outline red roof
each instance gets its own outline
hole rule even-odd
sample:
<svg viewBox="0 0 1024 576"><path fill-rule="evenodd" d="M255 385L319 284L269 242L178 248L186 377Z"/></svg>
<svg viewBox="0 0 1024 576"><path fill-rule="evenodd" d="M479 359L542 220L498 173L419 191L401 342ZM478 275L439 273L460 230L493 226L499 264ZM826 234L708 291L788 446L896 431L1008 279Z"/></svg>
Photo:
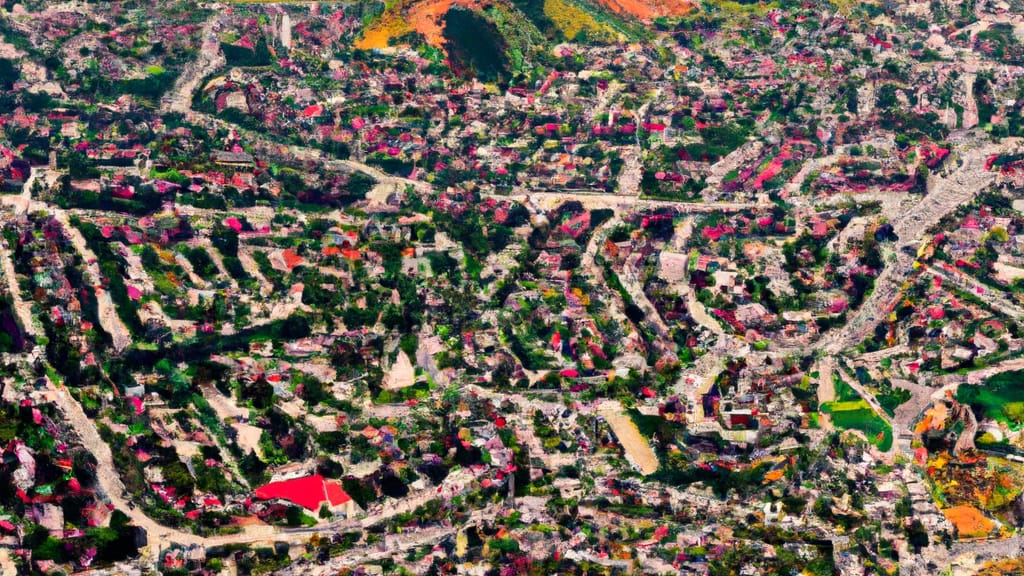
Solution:
<svg viewBox="0 0 1024 576"><path fill-rule="evenodd" d="M303 263L304 262L303 258L290 249L286 249L282 252L282 256L287 267L290 270Z"/></svg>
<svg viewBox="0 0 1024 576"><path fill-rule="evenodd" d="M343 489L339 482L325 479L322 475L313 475L305 477L271 483L256 489L255 496L261 500L283 499L313 511L318 510L323 503L327 503L330 508L347 502L352 499Z"/></svg>

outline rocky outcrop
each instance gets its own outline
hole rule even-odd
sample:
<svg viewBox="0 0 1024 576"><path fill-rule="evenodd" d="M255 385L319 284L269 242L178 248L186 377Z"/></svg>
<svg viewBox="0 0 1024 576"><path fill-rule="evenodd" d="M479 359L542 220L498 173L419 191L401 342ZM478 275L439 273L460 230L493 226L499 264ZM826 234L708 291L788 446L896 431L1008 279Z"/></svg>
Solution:
<svg viewBox="0 0 1024 576"><path fill-rule="evenodd" d="M973 451L975 447L974 439L977 433L978 427L978 422L973 412L969 406L962 404L950 399L950 415L953 421L964 422L964 427L956 442L954 449L954 455L959 455L967 451Z"/></svg>

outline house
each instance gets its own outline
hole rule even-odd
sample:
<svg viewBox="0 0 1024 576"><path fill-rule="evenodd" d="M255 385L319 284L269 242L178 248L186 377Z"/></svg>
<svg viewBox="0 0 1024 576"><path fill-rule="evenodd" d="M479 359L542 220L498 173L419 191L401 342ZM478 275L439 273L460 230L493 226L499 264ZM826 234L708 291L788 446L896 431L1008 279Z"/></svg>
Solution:
<svg viewBox="0 0 1024 576"><path fill-rule="evenodd" d="M770 313L761 303L756 303L745 304L738 307L735 313L737 320L745 325L754 325L769 324L775 321L775 315Z"/></svg>
<svg viewBox="0 0 1024 576"><path fill-rule="evenodd" d="M757 411L749 409L735 409L731 410L726 410L721 412L725 425L730 429L750 429L756 426L757 418Z"/></svg>
<svg viewBox="0 0 1024 576"><path fill-rule="evenodd" d="M334 514L342 514L346 517L351 518L357 513L358 507L352 499L344 490L339 481L326 479L320 474L269 483L256 489L254 494L257 499L264 500L284 500L302 507L311 512L316 513L325 505Z"/></svg>
<svg viewBox="0 0 1024 576"><path fill-rule="evenodd" d="M660 270L659 272L662 279L671 284L682 282L685 279L686 269L689 264L689 255L662 251L659 258Z"/></svg>
<svg viewBox="0 0 1024 576"><path fill-rule="evenodd" d="M43 504L32 504L27 511L27 518L46 529L50 532L51 536L63 537L64 521L63 509L59 506L52 504L45 503Z"/></svg>
<svg viewBox="0 0 1024 576"><path fill-rule="evenodd" d="M254 159L250 154L243 152L213 151L210 158L216 163L220 165L245 167L254 165Z"/></svg>

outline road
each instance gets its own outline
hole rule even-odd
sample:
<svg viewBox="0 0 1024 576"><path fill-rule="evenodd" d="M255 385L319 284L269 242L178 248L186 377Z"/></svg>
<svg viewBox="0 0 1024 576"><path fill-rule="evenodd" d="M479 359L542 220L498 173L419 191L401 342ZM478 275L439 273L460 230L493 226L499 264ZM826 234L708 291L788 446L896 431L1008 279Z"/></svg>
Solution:
<svg viewBox="0 0 1024 576"><path fill-rule="evenodd" d="M640 195L640 184L642 180L643 172L642 149L638 146L627 146L623 148L622 155L624 163L617 181L616 194L622 196L635 198ZM638 129L636 134L641 133Z"/></svg>
<svg viewBox="0 0 1024 576"><path fill-rule="evenodd" d="M703 304L697 299L696 295L689 282L689 272L687 268L683 280L677 286L686 302L686 309L691 318L701 326L716 335L719 340L726 338L736 338L735 336L726 332L719 321L710 315ZM672 251L686 253L686 248L693 231L693 218L688 217L683 219L677 227L671 242Z"/></svg>
<svg viewBox="0 0 1024 576"><path fill-rule="evenodd" d="M1006 558L1019 558L1024 548L1024 536L1015 536L1007 539L975 542L956 542L949 548L936 544L923 548L920 555L910 555L905 560L901 554L900 574L904 576L933 576L940 573L947 567L958 566L957 571L951 571L950 574L974 574L985 562Z"/></svg>
<svg viewBox="0 0 1024 576"><path fill-rule="evenodd" d="M949 281L961 289L975 296L981 296L984 301L985 305L1002 314L1015 318L1024 317L1024 309L1004 296L1002 292L985 285L962 271L957 269L949 270L933 265L927 267L927 272L945 281Z"/></svg>
<svg viewBox="0 0 1024 576"><path fill-rule="evenodd" d="M130 346L132 341L131 334L118 315L114 304L108 291L103 288L103 277L95 254L89 249L85 240L80 231L71 224L65 211L57 207L39 202L43 209L49 211L61 224L67 236L75 248L81 255L86 264L86 273L88 280L94 288L97 300L97 310L99 322L104 331L111 335L113 347L119 353Z"/></svg>
<svg viewBox="0 0 1024 576"><path fill-rule="evenodd" d="M221 252L213 245L209 238L201 236L192 239L187 243L193 247L201 247L207 252L222 278L226 278L229 284L233 290L238 290L238 285L236 279L229 273L225 266Z"/></svg>
<svg viewBox="0 0 1024 576"><path fill-rule="evenodd" d="M225 121L205 113L190 110L186 116L187 120L211 130L218 129L233 131L243 137L247 144L270 156L286 159L292 161L316 162L323 167L344 172L358 171L373 177L378 184L402 190L408 185L422 193L431 193L433 189L432 185L426 182L390 175L376 168L354 160L343 160L330 157L319 149L291 144L282 144L271 139L264 135Z"/></svg>
<svg viewBox="0 0 1024 576"><path fill-rule="evenodd" d="M23 298L17 280L14 263L13 247L7 246L5 241L0 238L0 254L2 270L5 280L6 289L12 298L12 304L15 315L27 339L33 339L35 335L42 334L41 326L37 326L37 319L32 309L32 304ZM33 169L29 177L24 184L22 193L18 195L0 195L0 205L11 208L17 213L26 212L31 202L31 190L33 185L41 175L41 170Z"/></svg>
<svg viewBox="0 0 1024 576"><path fill-rule="evenodd" d="M941 396L941 391L930 387L920 385L904 379L891 379L892 384L896 387L911 392L911 398L896 408L892 419L893 433L897 440L902 433L913 431L912 425L919 419L921 415L933 402L937 394Z"/></svg>
<svg viewBox="0 0 1024 576"><path fill-rule="evenodd" d="M395 534L390 533L385 536L384 549L373 550L368 547L353 549L316 566L302 565L295 569L285 569L279 574L302 576L324 576L338 574L339 570L398 557L403 552L426 545L435 544L464 530L471 525L477 525L483 522L492 522L503 510L502 505L492 504L485 508L473 511L464 523L429 527L418 530L405 531Z"/></svg>
<svg viewBox="0 0 1024 576"><path fill-rule="evenodd" d="M759 207L757 203L730 202L698 203L649 199L608 194L555 191L536 191L531 193L497 194L483 194L482 198L492 198L498 200L509 200L538 207L545 210L553 209L568 201L578 201L586 210L603 209L611 209L621 214L640 210L660 208L673 208L684 214L723 212L735 212Z"/></svg>
<svg viewBox="0 0 1024 576"><path fill-rule="evenodd" d="M205 77L226 65L226 61L220 48L217 33L220 17L225 6L218 4L212 4L213 15L204 23L201 33L201 45L198 52L198 58L188 63L178 77L170 94L164 97L161 103L161 113L175 112L185 114L190 110L194 92L199 88L199 84Z"/></svg>
<svg viewBox="0 0 1024 576"><path fill-rule="evenodd" d="M947 214L971 200L994 181L995 175L985 170L984 165L987 158L1004 150L1004 144L988 144L980 147L956 150L964 163L947 175L932 174L928 182L928 193L922 200L906 211L895 215L890 221L899 240L895 261L884 268L876 280L875 287L843 329L829 333L815 344L815 348L832 355L841 353L852 348L870 334L879 320L886 317L903 284L914 272L915 257L907 253L903 248L914 250L925 231Z"/></svg>
<svg viewBox="0 0 1024 576"><path fill-rule="evenodd" d="M819 158L814 158L805 163L795 175L783 186L783 193L784 197L797 195L808 177L813 173L817 172L822 166L832 166L840 157L839 153Z"/></svg>
<svg viewBox="0 0 1024 576"><path fill-rule="evenodd" d="M681 281L674 285L686 302L686 310L692 320L716 336L714 344L704 355L697 359L693 367L683 370L672 390L687 400L693 411L688 416L688 421L692 424L703 426L705 430L713 429L718 423L706 422L700 397L708 391L724 365L724 358L728 356L742 356L749 351L749 345L740 338L725 331L720 322L709 314L703 304L699 301L690 285L687 272ZM694 219L689 216L680 221L669 244L671 251L679 253L686 253L688 244L693 232Z"/></svg>
<svg viewBox="0 0 1024 576"><path fill-rule="evenodd" d="M581 258L580 270L587 272L593 277L598 286L608 287L603 268L596 263L595 259L598 252L604 245L608 232L615 227L622 223L621 218L617 215L602 224L592 232L591 238ZM624 304L616 291L608 291L613 304L607 307L608 312L621 326L626 327L633 331L634 324L624 313ZM620 276L620 283L625 284Z"/></svg>
<svg viewBox="0 0 1024 576"><path fill-rule="evenodd" d="M61 386L47 380L54 402L64 415L70 428L74 429L84 445L96 459L97 463L95 470L101 492L111 504L128 515L135 525L146 530L152 552L167 547L172 541L185 545L205 543L206 539L159 525L123 497L126 491L113 461L112 453L108 444L102 440L92 420L88 418L77 401Z"/></svg>
<svg viewBox="0 0 1024 576"><path fill-rule="evenodd" d="M834 429L831 420L831 415L820 410L820 406L826 403L835 401L835 389L833 377L833 371L836 369L834 356L827 356L818 361L818 374L819 372L817 391L817 396L819 408L819 426L828 433Z"/></svg>
<svg viewBox="0 0 1024 576"><path fill-rule="evenodd" d="M891 419L882 407L873 393L862 385L857 378L852 377L840 368L833 373L841 379L843 383L849 386L866 401L869 406L884 420L891 426L892 424ZM847 359L843 359L845 363L852 368L851 362Z"/></svg>
<svg viewBox="0 0 1024 576"><path fill-rule="evenodd" d="M0 256L4 281L4 286L11 299L13 310L20 326L27 340L32 341L36 335L42 333L41 329L36 325L37 319L32 309L32 304L23 298L19 287L13 262L14 255L4 240L0 239Z"/></svg>
<svg viewBox="0 0 1024 576"><path fill-rule="evenodd" d="M982 383L987 379L994 375L1010 371L1024 370L1024 358L1016 358L1006 360L995 365L981 369L968 372L965 379L964 375L958 374L945 375L935 379L933 383L945 385L962 383L970 385L977 385Z"/></svg>
<svg viewBox="0 0 1024 576"><path fill-rule="evenodd" d="M764 143L760 140L750 140L739 147L711 166L705 180L706 186L703 192L704 201L715 201L722 193L721 183L731 171L742 172L747 165L757 160L765 147Z"/></svg>
<svg viewBox="0 0 1024 576"><path fill-rule="evenodd" d="M88 280L94 288L97 297L99 322L102 328L111 335L115 350L121 351L131 344L131 335L118 316L114 305L108 293L102 289L102 276L95 255L88 247L83 236L69 221L67 212L55 205L32 199L30 195L32 183L38 178L46 176L43 169L33 169L31 177L25 184L22 195L0 195L0 205L13 208L16 212L41 211L50 214L62 225L66 236L84 260ZM20 322L24 320L25 309L24 305L16 307ZM5 260L10 260L9 254L5 254ZM33 325L25 325L26 330Z"/></svg>
<svg viewBox="0 0 1024 576"><path fill-rule="evenodd" d="M671 341L670 329L654 305L647 296L635 272L624 267L623 272L618 275L621 284L633 301L635 305L643 311L644 315L643 320L659 338L665 342Z"/></svg>
<svg viewBox="0 0 1024 576"><path fill-rule="evenodd" d="M600 403L597 408L597 412L607 422L625 451L627 460L643 475L649 475L657 471L659 464L657 456L651 447L647 439L640 432L637 426L626 413L624 408L618 400L607 400Z"/></svg>
<svg viewBox="0 0 1024 576"><path fill-rule="evenodd" d="M235 543L282 542L293 544L304 544L312 534L362 529L373 525L406 511L435 497L437 488L430 488L417 494L411 494L403 506L386 506L381 508L380 512L357 519L335 522L325 526L295 529L281 529L263 525L246 527L243 533L209 537L205 537L158 524L125 498L126 490L115 465L109 445L102 440L94 423L84 412L81 407L62 386L51 382L48 389L55 403L67 420L68 426L75 430L84 445L97 459L96 473L101 494L118 509L126 513L133 524L146 530L151 554L155 555L158 550L167 548L173 544L211 546Z"/></svg>

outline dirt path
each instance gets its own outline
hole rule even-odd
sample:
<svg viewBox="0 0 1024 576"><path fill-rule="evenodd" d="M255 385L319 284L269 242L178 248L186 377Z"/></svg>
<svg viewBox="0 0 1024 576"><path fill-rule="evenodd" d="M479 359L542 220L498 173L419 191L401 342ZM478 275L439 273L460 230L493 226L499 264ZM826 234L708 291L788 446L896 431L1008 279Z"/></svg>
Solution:
<svg viewBox="0 0 1024 576"><path fill-rule="evenodd" d="M617 401L604 401L597 407L597 413L605 419L623 447L628 460L644 475L648 475L657 471L659 464L658 458L646 439L641 434L636 425L625 412L623 406Z"/></svg>
<svg viewBox="0 0 1024 576"><path fill-rule="evenodd" d="M824 412L820 410L821 406L826 403L835 401L835 390L833 378L833 372L835 368L835 361L833 357L826 357L819 362L818 367L819 375L818 380L817 393L819 409L818 412L818 421L821 428L826 431L830 431L834 429L830 414Z"/></svg>

